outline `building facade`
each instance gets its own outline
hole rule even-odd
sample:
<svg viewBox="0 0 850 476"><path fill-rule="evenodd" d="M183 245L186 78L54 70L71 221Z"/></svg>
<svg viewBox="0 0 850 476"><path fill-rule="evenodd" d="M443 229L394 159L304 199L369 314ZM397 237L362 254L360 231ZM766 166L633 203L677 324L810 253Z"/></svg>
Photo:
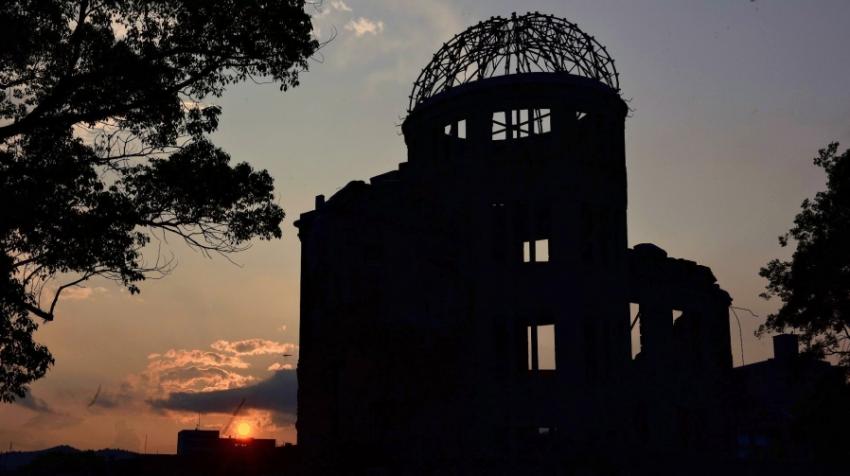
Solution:
<svg viewBox="0 0 850 476"><path fill-rule="evenodd" d="M303 214L297 222L302 251L298 442L306 457L374 461L503 461L544 460L614 450L624 458L633 452L714 451L730 444L724 389L732 368L728 308L731 301L707 267L671 257L653 244L628 247L626 166L624 130L629 108L620 95L618 73L603 46L567 20L533 13L485 21L456 36L436 54L415 83L403 131L409 157L397 170L349 184L328 199L317 197L315 210ZM640 328L640 353L632 356L632 327Z"/></svg>

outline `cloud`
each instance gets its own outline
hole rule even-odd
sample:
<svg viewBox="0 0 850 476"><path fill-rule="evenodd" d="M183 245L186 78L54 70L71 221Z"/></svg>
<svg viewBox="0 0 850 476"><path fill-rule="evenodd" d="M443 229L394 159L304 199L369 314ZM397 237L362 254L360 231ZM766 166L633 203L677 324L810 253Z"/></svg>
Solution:
<svg viewBox="0 0 850 476"><path fill-rule="evenodd" d="M176 369L160 374L158 382L160 387L167 392L180 392L189 391L206 392L241 387L246 385L253 381L255 377L243 375L226 369L211 367L207 368L199 367L190 367L186 368Z"/></svg>
<svg viewBox="0 0 850 476"><path fill-rule="evenodd" d="M231 355L227 355L217 352L195 349L191 350L181 349L171 349L162 354L149 354L148 370L165 371L170 369L197 366L204 367L246 368L250 365L238 356Z"/></svg>
<svg viewBox="0 0 850 476"><path fill-rule="evenodd" d="M340 0L330 1L331 8L336 9L334 10L341 11L352 12L352 9L344 2Z"/></svg>
<svg viewBox="0 0 850 476"><path fill-rule="evenodd" d="M134 390L133 386L129 382L125 381L119 385L118 390L113 390L103 389L100 385L87 404L87 408L91 411L97 408L112 409L127 405L135 399Z"/></svg>
<svg viewBox="0 0 850 476"><path fill-rule="evenodd" d="M29 427L36 428L40 430L51 430L58 429L75 425L82 421L80 418L54 409L44 400L39 398L28 392L24 397L16 400L14 403L37 413L33 417L28 420L26 424Z"/></svg>
<svg viewBox="0 0 850 476"><path fill-rule="evenodd" d="M91 411L138 407L148 402L166 399L173 394L210 393L245 388L257 382L261 377L257 372L288 369L292 366L282 365L268 367L268 357L263 362L261 357L297 353L298 345L257 338L231 341L219 340L212 343L209 349L170 349L164 352L151 353L147 357L148 361L144 370L128 375L118 388L102 388L89 406ZM260 359L262 364L252 371L252 359Z"/></svg>
<svg viewBox="0 0 850 476"><path fill-rule="evenodd" d="M339 0L334 0L329 3L327 8L322 8L318 6L314 6L315 12L313 15L313 18L321 18L325 17L334 12L350 12L354 11L343 1Z"/></svg>
<svg viewBox="0 0 850 476"><path fill-rule="evenodd" d="M83 287L81 288L73 287L71 288L67 288L63 293L62 297L66 300L85 300L91 297L93 293L92 289Z"/></svg>
<svg viewBox="0 0 850 476"><path fill-rule="evenodd" d="M283 343L258 338L235 341L218 340L210 346L217 351L233 354L240 357L245 356L251 356L275 354L281 354L294 352L297 348L296 344L287 343Z"/></svg>
<svg viewBox="0 0 850 476"><path fill-rule="evenodd" d="M95 123L77 122L72 127L72 132L76 138L79 138L89 145L93 145L96 140L104 135L117 133L119 131L118 122L113 116Z"/></svg>
<svg viewBox="0 0 850 476"><path fill-rule="evenodd" d="M228 389L247 385L253 381L254 377L240 373L241 370L250 368L250 364L237 353L194 349L171 349L161 354L156 353L148 356L149 361L146 369L133 379L136 386L146 387L147 396L158 396L174 392L185 392L192 391L203 392ZM253 355L248 353L243 355Z"/></svg>
<svg viewBox="0 0 850 476"><path fill-rule="evenodd" d="M362 79L366 95L386 95L390 90L386 87L396 88L400 91L399 98L405 98L409 86L443 43L468 26L475 23L475 18L468 14L454 2L443 0L378 0L362 10L353 4L354 13L338 11L326 4L321 12L330 12L321 17L314 16L313 23L317 30L337 32L337 25L340 33L319 52L324 62L324 67L340 72L351 73L351 77ZM317 38L323 41L329 40L316 33Z"/></svg>
<svg viewBox="0 0 850 476"><path fill-rule="evenodd" d="M63 300L74 301L88 300L96 295L107 294L108 290L103 287L89 287L73 286L75 287L70 287L63 290L61 296Z"/></svg>
<svg viewBox="0 0 850 476"><path fill-rule="evenodd" d="M267 379L245 387L206 392L179 392L173 393L164 398L150 401L151 406L156 409L184 412L201 413L230 413L236 408L241 400L245 399L245 408L272 412L274 421L278 423L289 423L293 421L297 406L297 380L296 373L291 370L283 370L277 372Z"/></svg>
<svg viewBox="0 0 850 476"><path fill-rule="evenodd" d="M161 404L151 405L151 402L168 402L183 395L212 395L249 388L262 383L268 371L289 370L293 367L288 364L271 364L269 356L296 353L298 348L295 344L256 338L239 340L217 340L206 349L170 349L163 352L150 353L147 357L147 365L142 371L130 374L117 386L104 386L84 399L89 413L98 414L103 411L120 411L130 409L141 412L151 407L155 410L169 409L178 412L182 410ZM26 402L30 405L37 405L37 402ZM232 412L232 406L226 412Z"/></svg>
<svg viewBox="0 0 850 476"><path fill-rule="evenodd" d="M32 392L27 392L23 398L19 398L15 400L15 404L19 405L30 410L40 413L52 414L56 413L47 403L46 401L33 395Z"/></svg>
<svg viewBox="0 0 850 476"><path fill-rule="evenodd" d="M343 27L347 30L353 31L356 37L361 37L367 34L376 35L382 33L384 29L384 25L383 21L376 21L363 17L359 17L351 20Z"/></svg>
<svg viewBox="0 0 850 476"><path fill-rule="evenodd" d="M37 413L34 417L27 421L26 426L43 431L52 431L77 425L83 421L82 418L66 413L53 412L55 413Z"/></svg>
<svg viewBox="0 0 850 476"><path fill-rule="evenodd" d="M294 368L292 364L285 363L283 364L277 362L272 364L267 368L267 370L272 371L287 370L291 370Z"/></svg>

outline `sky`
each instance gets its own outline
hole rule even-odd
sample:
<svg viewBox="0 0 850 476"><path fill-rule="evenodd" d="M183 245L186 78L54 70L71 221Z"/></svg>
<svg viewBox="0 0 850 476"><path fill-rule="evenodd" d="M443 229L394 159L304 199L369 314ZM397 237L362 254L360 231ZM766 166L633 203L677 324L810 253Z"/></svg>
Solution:
<svg viewBox="0 0 850 476"><path fill-rule="evenodd" d="M776 241L790 226L802 200L824 188L824 174L811 163L818 150L834 140L850 146L849 30L850 3L845 0L792 1L774 0L527 0L521 1L329 0L310 8L319 40L332 39L313 60L299 87L282 93L274 84L239 84L213 101L224 109L219 128L212 139L236 160L269 170L275 180L279 202L287 212L283 239L259 243L232 259L205 258L174 239L165 244L179 264L167 278L143 282L141 295L131 296L106 280L75 290L60 304L57 320L41 327L36 337L50 348L57 361L46 377L35 383L26 399L0 406L0 448L31 450L67 443L79 448L118 447L135 451L174 453L177 430L196 427L220 429L243 397L247 403L235 422L251 424L253 435L294 443L299 312L299 242L292 221L312 208L315 194L331 195L351 180L362 180L396 168L407 157L400 129L413 81L441 45L468 26L495 15L540 11L569 19L603 43L617 63L623 95L632 110L626 124L630 245L652 241L670 253L711 267L736 304L760 317L739 311L743 351L735 318L730 321L735 365L771 358L770 339L757 339L752 332L779 303L758 298L766 283L757 272L770 258L790 256Z"/></svg>

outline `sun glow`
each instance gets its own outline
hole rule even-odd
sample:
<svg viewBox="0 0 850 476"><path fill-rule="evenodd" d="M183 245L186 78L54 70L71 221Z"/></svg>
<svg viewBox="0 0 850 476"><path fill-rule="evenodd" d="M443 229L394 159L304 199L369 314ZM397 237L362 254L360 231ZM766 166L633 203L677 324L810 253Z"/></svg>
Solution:
<svg viewBox="0 0 850 476"><path fill-rule="evenodd" d="M248 437L251 433L251 428L249 424L245 422L243 422L238 425L237 430L238 435L243 438Z"/></svg>

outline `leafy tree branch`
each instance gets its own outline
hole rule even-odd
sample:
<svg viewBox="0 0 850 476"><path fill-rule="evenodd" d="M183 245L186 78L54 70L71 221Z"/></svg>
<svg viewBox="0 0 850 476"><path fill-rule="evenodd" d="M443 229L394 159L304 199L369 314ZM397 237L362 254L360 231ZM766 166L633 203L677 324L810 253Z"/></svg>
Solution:
<svg viewBox="0 0 850 476"><path fill-rule="evenodd" d="M53 360L46 348L32 341L37 319L54 320L62 292L98 277L114 280L136 294L142 280L164 276L175 264L161 255L161 246L168 236L176 236L201 253L226 256L249 248L251 240L280 238L284 212L276 202L272 176L245 163L235 163L206 137L217 129L221 108L206 103L222 94L228 85L259 77L278 83L282 91L297 85L319 45L311 35L312 25L302 0L15 0L0 3L0 204L0 362L0 400L10 400L23 395L29 382L44 375ZM144 257L154 248L156 256L150 263Z"/></svg>

